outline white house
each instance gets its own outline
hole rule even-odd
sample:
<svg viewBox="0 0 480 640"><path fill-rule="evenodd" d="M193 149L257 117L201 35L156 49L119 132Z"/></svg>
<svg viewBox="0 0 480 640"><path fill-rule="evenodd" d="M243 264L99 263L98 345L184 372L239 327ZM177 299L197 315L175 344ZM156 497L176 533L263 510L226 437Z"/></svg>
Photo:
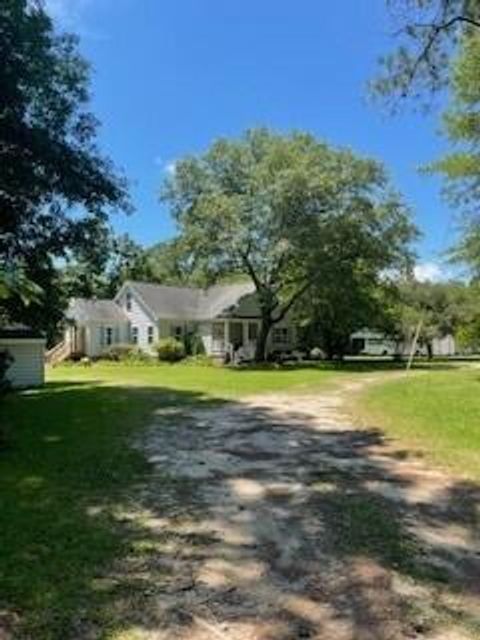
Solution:
<svg viewBox="0 0 480 640"><path fill-rule="evenodd" d="M13 325L0 328L0 352L7 352L12 358L12 362L6 373L6 378L11 384L13 388L22 388L40 386L44 383L45 341L43 336L27 327L20 325Z"/></svg>
<svg viewBox="0 0 480 640"><path fill-rule="evenodd" d="M112 345L129 343L134 344L146 352L152 352L154 345L159 339L172 336L181 340L194 333L201 338L206 354L220 358L237 353L248 359L253 356L260 327L260 313L253 285L249 283L218 285L205 289L169 286L138 282L128 281L121 288L113 300L72 299L67 314L68 326L66 330L64 342L51 352L52 360L74 354L98 357ZM281 352L293 350L295 339L295 328L286 320L277 324L272 330L267 346L267 350Z"/></svg>

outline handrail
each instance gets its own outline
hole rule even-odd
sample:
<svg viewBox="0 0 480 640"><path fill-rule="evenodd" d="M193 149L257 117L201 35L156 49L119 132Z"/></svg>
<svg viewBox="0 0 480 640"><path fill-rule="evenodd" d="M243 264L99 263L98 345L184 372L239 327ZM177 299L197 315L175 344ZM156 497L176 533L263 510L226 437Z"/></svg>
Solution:
<svg viewBox="0 0 480 640"><path fill-rule="evenodd" d="M71 353L70 346L67 341L63 340L46 352L45 357L47 363L52 364L59 362L69 357Z"/></svg>

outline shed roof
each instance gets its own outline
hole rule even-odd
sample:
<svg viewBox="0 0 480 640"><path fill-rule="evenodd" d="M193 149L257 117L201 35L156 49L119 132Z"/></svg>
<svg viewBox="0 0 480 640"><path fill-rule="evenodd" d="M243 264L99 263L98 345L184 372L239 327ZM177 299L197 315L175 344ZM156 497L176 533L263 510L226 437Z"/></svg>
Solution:
<svg viewBox="0 0 480 640"><path fill-rule="evenodd" d="M0 326L0 339L4 340L7 339L45 339L42 333L33 329L30 327L19 323Z"/></svg>

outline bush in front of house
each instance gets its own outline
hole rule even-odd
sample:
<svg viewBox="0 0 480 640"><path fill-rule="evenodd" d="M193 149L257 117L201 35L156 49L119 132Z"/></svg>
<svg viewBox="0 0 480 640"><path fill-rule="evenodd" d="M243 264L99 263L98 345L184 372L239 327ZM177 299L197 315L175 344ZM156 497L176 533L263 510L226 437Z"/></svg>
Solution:
<svg viewBox="0 0 480 640"><path fill-rule="evenodd" d="M194 355L188 356L183 360L182 364L187 365L185 366L191 365L195 366L216 367L221 366L221 360L205 354L200 354L198 355Z"/></svg>
<svg viewBox="0 0 480 640"><path fill-rule="evenodd" d="M203 341L200 335L196 332L191 332L186 335L184 339L185 352L187 356L193 356L193 357L205 355L205 349Z"/></svg>
<svg viewBox="0 0 480 640"><path fill-rule="evenodd" d="M184 359L186 355L185 347L183 343L170 336L169 338L165 338L158 341L155 346L155 350L160 361L167 362L177 362Z"/></svg>
<svg viewBox="0 0 480 640"><path fill-rule="evenodd" d="M147 361L151 358L135 345L129 344L118 344L110 346L102 355L101 358L107 360L115 362L143 362Z"/></svg>

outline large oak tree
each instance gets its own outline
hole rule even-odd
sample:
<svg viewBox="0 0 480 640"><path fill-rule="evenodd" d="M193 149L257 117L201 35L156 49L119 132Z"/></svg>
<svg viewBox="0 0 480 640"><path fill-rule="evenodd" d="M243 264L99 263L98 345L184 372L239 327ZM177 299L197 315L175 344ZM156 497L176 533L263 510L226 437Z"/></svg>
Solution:
<svg viewBox="0 0 480 640"><path fill-rule="evenodd" d="M349 150L333 148L305 133L282 135L260 129L250 131L237 140L218 139L204 154L188 157L178 162L173 176L167 180L163 194L179 227L179 241L197 271L204 273L206 281L214 281L228 274L240 273L251 279L258 295L262 321L256 356L257 360L265 359L266 343L271 328L293 310L294 306L327 271L333 277L331 263L354 265L374 262L377 272L397 266L408 257L408 244L415 233L407 210L396 193L392 191L381 165L371 160L358 157ZM337 287L344 286L338 269Z"/></svg>

